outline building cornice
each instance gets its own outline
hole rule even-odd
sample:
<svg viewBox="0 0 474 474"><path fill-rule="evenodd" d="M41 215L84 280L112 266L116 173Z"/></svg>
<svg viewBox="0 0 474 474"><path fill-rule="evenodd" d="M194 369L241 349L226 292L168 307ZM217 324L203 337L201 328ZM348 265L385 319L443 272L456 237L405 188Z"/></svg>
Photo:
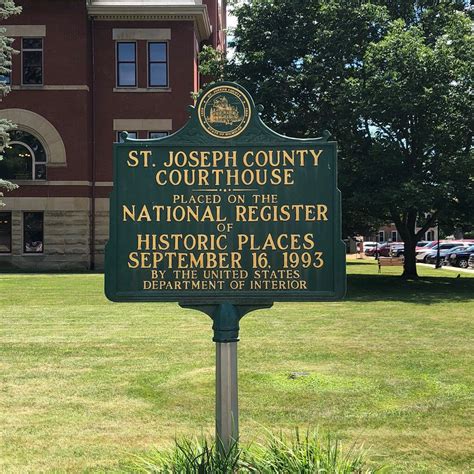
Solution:
<svg viewBox="0 0 474 474"><path fill-rule="evenodd" d="M200 40L208 39L212 33L212 29L206 5L125 5L114 5L110 4L102 5L88 2L87 7L89 16L102 21L194 21L196 25Z"/></svg>

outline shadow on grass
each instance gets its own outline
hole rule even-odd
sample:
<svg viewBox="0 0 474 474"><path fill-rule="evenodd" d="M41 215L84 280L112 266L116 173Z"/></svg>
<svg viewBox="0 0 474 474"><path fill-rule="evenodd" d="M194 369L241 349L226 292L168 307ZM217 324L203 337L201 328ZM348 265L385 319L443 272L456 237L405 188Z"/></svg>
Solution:
<svg viewBox="0 0 474 474"><path fill-rule="evenodd" d="M348 279L348 288L346 300L351 301L397 301L422 304L427 305L440 302L463 302L471 301L474 297L474 279L469 278L443 277L424 277L417 280L403 280L399 276L378 274L374 275L367 275L349 274Z"/></svg>

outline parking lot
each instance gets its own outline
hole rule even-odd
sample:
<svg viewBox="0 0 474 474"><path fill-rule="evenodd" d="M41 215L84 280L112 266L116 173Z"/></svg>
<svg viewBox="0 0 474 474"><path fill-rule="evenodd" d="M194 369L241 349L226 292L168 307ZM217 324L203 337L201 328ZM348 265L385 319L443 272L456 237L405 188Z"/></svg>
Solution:
<svg viewBox="0 0 474 474"><path fill-rule="evenodd" d="M416 249L416 258L417 264L438 266L450 270L474 272L474 240L470 239L464 239L462 240L452 240L426 241L418 242ZM363 242L363 248L365 256L377 258L382 257L394 257L403 259L404 255L404 242Z"/></svg>

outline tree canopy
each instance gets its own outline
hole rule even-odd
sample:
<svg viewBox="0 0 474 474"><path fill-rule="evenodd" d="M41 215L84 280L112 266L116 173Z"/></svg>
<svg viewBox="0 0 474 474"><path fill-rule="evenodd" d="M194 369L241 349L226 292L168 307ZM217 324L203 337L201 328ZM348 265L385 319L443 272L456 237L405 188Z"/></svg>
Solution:
<svg viewBox="0 0 474 474"><path fill-rule="evenodd" d="M474 188L472 145L473 115L474 47L472 14L464 2L452 0L421 1L303 0L256 0L235 6L238 25L234 33L235 56L224 62L207 50L204 54L204 72L218 74L244 85L264 107L262 118L281 133L299 137L320 135L323 129L329 129L340 146L340 185L343 195L343 221L346 234L363 233L383 221L393 221L406 245L405 277L416 276L414 247L427 229L439 220L449 225L471 225Z"/></svg>
<svg viewBox="0 0 474 474"><path fill-rule="evenodd" d="M11 58L14 51L12 47L12 39L5 37L5 29L0 27L0 103L10 89L6 82L1 80L4 77L10 74L11 70ZM12 0L3 0L0 4L0 19L4 20L8 18L12 15L17 14L21 11L19 7L16 7ZM8 121L0 119L0 160L2 157L2 153L5 147L7 146L9 137L8 132L14 125ZM17 186L1 178L0 175L0 198L3 196L2 189L9 190L15 189Z"/></svg>

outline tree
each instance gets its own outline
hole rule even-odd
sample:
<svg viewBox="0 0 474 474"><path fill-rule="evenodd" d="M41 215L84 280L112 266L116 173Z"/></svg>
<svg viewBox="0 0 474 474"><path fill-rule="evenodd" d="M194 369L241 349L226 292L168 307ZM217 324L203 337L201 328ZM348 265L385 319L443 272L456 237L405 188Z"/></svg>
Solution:
<svg viewBox="0 0 474 474"><path fill-rule="evenodd" d="M5 37L5 29L0 27L0 103L10 89L5 82L1 80L1 77L10 74L11 70L11 57L13 53L12 40ZM14 127L12 123L6 120L0 119L0 159L2 159L2 154L8 143L9 138L8 131ZM22 10L20 8L15 6L13 0L2 0L0 3L0 19L4 20L12 15L17 14ZM0 177L0 198L3 196L2 189L9 191L16 188L16 185L5 180ZM2 204L0 199L0 205Z"/></svg>
<svg viewBox="0 0 474 474"><path fill-rule="evenodd" d="M415 246L429 228L442 218L448 219L460 212L461 204L473 194L474 161L472 151L473 107L473 84L474 45L471 20L461 15L454 13L440 35L430 41L422 27L417 25L407 26L403 20L394 21L385 37L379 43L370 45L365 56L364 77L354 80L352 85L360 113L375 131L368 136L371 151L364 163L366 176L374 183L379 197L378 204L388 211L405 244L405 276L412 277L416 275Z"/></svg>
<svg viewBox="0 0 474 474"><path fill-rule="evenodd" d="M204 64L208 71L221 71L225 78L242 83L264 107L263 118L281 133L296 136L318 135L325 127L331 131L340 146L340 186L343 194L343 222L347 233L362 232L365 226L381 221L393 221L406 245L404 277L416 277L415 246L424 231L439 219L449 220L464 213L469 215L469 202L473 193L472 125L473 109L473 24L464 2L453 0L422 1L302 0L256 0L235 7L238 24L235 33L235 57L219 67Z"/></svg>

